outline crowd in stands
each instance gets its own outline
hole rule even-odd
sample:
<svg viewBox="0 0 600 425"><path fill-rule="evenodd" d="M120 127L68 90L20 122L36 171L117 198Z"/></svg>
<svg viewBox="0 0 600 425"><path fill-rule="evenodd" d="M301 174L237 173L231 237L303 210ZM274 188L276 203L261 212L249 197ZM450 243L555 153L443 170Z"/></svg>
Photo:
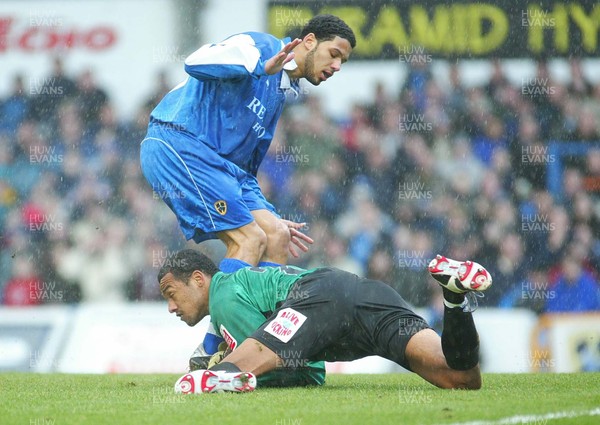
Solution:
<svg viewBox="0 0 600 425"><path fill-rule="evenodd" d="M495 61L488 84L466 88L457 65L449 66L449 87L434 79L427 62L411 64L399 94L378 84L369 104L355 104L346 120L334 121L324 113L318 97L307 96L287 106L259 175L260 186L283 218L306 223L305 231L316 240L309 252L290 262L303 267L334 266L389 283L412 304L439 313L441 292L425 270L429 260L439 252L456 259L474 259L487 267L495 281L479 304L486 307L523 307L542 312L600 310L600 84L592 85L583 75L579 62L573 59L569 83L555 81L545 62L538 62L536 76L519 85L509 82L500 61ZM77 75L66 75L59 59L44 86L36 86L24 75L15 75L11 93L0 100L0 302L6 306L56 303L149 301L160 299L156 278L157 270L178 249L187 246L172 213L146 183L139 166L139 145L144 136L150 111L169 87L163 75L134 118L124 122L116 115L110 94L95 84L93 72L86 70ZM565 144L582 141L590 146L585 155L558 158L549 141ZM561 193L551 193L547 183L548 167L558 160L562 161ZM219 241L198 246L216 259L223 254Z"/></svg>

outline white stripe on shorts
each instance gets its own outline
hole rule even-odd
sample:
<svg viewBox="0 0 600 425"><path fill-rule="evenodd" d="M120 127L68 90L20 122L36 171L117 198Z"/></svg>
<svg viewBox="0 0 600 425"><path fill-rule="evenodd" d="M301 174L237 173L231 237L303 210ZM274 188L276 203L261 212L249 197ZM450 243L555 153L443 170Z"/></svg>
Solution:
<svg viewBox="0 0 600 425"><path fill-rule="evenodd" d="M162 143L170 150L171 150L182 163L186 170L193 184L197 191L209 217L214 230L216 228L209 209L202 195L200 190L197 185L189 169L182 158L180 156L170 145L163 140L157 138L151 137L147 137L141 142L142 144L147 140L156 140Z"/></svg>

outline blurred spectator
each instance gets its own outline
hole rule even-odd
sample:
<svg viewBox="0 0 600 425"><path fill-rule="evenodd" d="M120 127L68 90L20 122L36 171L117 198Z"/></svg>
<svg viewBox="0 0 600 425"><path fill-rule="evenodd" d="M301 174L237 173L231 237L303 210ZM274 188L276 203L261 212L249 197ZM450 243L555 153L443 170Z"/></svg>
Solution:
<svg viewBox="0 0 600 425"><path fill-rule="evenodd" d="M350 201L349 208L340 216L336 222L336 229L338 233L349 241L348 249L350 254L361 266L362 274L364 274L370 254L378 242L392 227L392 222L389 216L382 211L372 200L372 190L368 184L362 179L360 184L355 185L353 192L350 195Z"/></svg>
<svg viewBox="0 0 600 425"><path fill-rule="evenodd" d="M382 281L390 284L391 287L395 285L390 283L396 281L396 269L393 257L388 246L378 246L373 252L368 261L366 275L369 279Z"/></svg>
<svg viewBox="0 0 600 425"><path fill-rule="evenodd" d="M535 78L525 79L522 89L522 93L534 104L536 117L540 124L541 131L544 138L550 137L554 123L558 121L560 117L560 108L557 100L564 96L557 95L562 92L558 83L552 78L546 61L541 60L537 62L537 68Z"/></svg>
<svg viewBox="0 0 600 425"><path fill-rule="evenodd" d="M394 241L396 265L398 269L395 280L392 282L392 286L410 303L421 308L431 303L432 288L436 285L425 270L429 261L435 254L433 251L433 242L429 233L421 230L417 231L411 231L407 229L401 229L395 236Z"/></svg>
<svg viewBox="0 0 600 425"><path fill-rule="evenodd" d="M156 79L155 86L152 93L144 103L144 105L152 109L157 105L160 101L172 88L172 87L168 80L167 72L166 70L162 70L157 74Z"/></svg>
<svg viewBox="0 0 600 425"><path fill-rule="evenodd" d="M546 184L546 169L547 165L551 159L549 155L548 150L541 138L539 123L531 116L520 117L517 136L511 141L510 146L511 159L517 176L524 179L535 189L543 189Z"/></svg>
<svg viewBox="0 0 600 425"><path fill-rule="evenodd" d="M588 272L584 271L581 263L575 258L571 256L566 256L561 263L561 272L556 283L552 287L552 292L554 296L548 299L546 305L545 312L549 313L566 312L600 311L600 287L598 281Z"/></svg>
<svg viewBox="0 0 600 425"><path fill-rule="evenodd" d="M587 191L591 193L595 200L600 200L600 147L597 147L590 150L586 156L586 165L583 180L583 188Z"/></svg>
<svg viewBox="0 0 600 425"><path fill-rule="evenodd" d="M555 297L555 293L550 288L548 275L545 269L541 268L531 268L527 271L525 279L514 284L503 293L498 306L502 308L511 308L515 307L522 308L527 308L539 314L544 311L547 300Z"/></svg>
<svg viewBox="0 0 600 425"><path fill-rule="evenodd" d="M15 133L19 125L28 117L30 110L30 100L25 85L23 75L19 74L14 77L12 91L8 98L1 102L0 103L0 134L4 132L11 133Z"/></svg>
<svg viewBox="0 0 600 425"><path fill-rule="evenodd" d="M600 138L600 134L597 121L596 116L593 110L588 106L582 106L579 111L576 130L575 133L574 138L579 141L598 141Z"/></svg>
<svg viewBox="0 0 600 425"><path fill-rule="evenodd" d="M484 174L484 168L482 162L474 156L468 139L463 136L457 136L454 140L451 148L450 157L439 157L435 167L437 172L454 191L466 195L474 194L480 187Z"/></svg>
<svg viewBox="0 0 600 425"><path fill-rule="evenodd" d="M509 85L509 81L507 79L503 70L501 60L497 59L493 59L491 64L492 68L491 75L488 83L486 87L486 91L489 96L493 99L497 98L502 90Z"/></svg>
<svg viewBox="0 0 600 425"><path fill-rule="evenodd" d="M500 304L502 297L512 289L516 285L525 279L526 269L523 246L521 239L516 233L510 233L502 236L498 247L498 253L495 260L485 264L493 279L493 285L485 293L485 297L484 302L486 306L496 306Z"/></svg>
<svg viewBox="0 0 600 425"><path fill-rule="evenodd" d="M2 299L4 304L8 306L28 306L41 304L45 297L45 288L41 278L36 274L32 256L27 258L23 255L14 258L12 274L10 278L4 286Z"/></svg>
<svg viewBox="0 0 600 425"><path fill-rule="evenodd" d="M408 66L408 72L401 95L411 113L421 114L424 113L428 100L426 93L427 84L431 81L430 61L427 60L427 53L419 46L411 46L410 51L405 52L405 57L408 53L413 60L407 60Z"/></svg>
<svg viewBox="0 0 600 425"><path fill-rule="evenodd" d="M462 81L459 67L457 63L452 63L450 66L449 77L450 87L445 101L450 120L452 127L450 131L454 133L459 133L464 131L467 126L468 117L467 108L467 94Z"/></svg>
<svg viewBox="0 0 600 425"><path fill-rule="evenodd" d="M501 149L506 149L508 145L505 133L504 125L500 119L492 115L487 117L484 122L480 124L483 127L480 133L473 138L473 150L476 157L484 163L487 164L491 163L492 158L496 150Z"/></svg>
<svg viewBox="0 0 600 425"><path fill-rule="evenodd" d="M324 242L325 244L324 251L325 255L322 259L323 265L339 268L359 275L363 275L363 268L361 264L351 256L348 253L348 243L342 238L336 235L333 235Z"/></svg>
<svg viewBox="0 0 600 425"><path fill-rule="evenodd" d="M95 206L90 212L95 222L80 221L73 224L72 237L73 246L69 248L58 258L57 270L60 276L67 280L76 282L81 289L82 301L89 302L122 302L126 301L134 283L135 275L143 259L143 255L138 246L127 243L128 226L125 221L110 216Z"/></svg>
<svg viewBox="0 0 600 425"><path fill-rule="evenodd" d="M73 79L66 75L62 59L57 55L53 60L52 72L49 76L41 78L29 78L29 93L35 95L33 99L32 118L39 121L45 121L50 125L54 125L59 108L63 101L67 101L77 94L77 87Z"/></svg>
<svg viewBox="0 0 600 425"><path fill-rule="evenodd" d="M80 74L77 80L77 89L78 89L76 101L80 112L80 116L83 122L88 126L94 129L98 123L100 115L100 111L107 101L108 97L105 91L97 86L93 74L91 70L86 70Z"/></svg>
<svg viewBox="0 0 600 425"><path fill-rule="evenodd" d="M568 88L570 93L574 94L580 99L584 99L592 95L593 90L593 86L589 83L584 74L581 65L581 60L578 58L571 58L569 62L570 68L570 74L571 80Z"/></svg>
<svg viewBox="0 0 600 425"><path fill-rule="evenodd" d="M396 199L398 176L392 161L393 158L383 152L382 147L375 142L372 147L368 149L366 154L364 174L365 180L370 187L378 189L372 193L376 204L386 211L391 211Z"/></svg>

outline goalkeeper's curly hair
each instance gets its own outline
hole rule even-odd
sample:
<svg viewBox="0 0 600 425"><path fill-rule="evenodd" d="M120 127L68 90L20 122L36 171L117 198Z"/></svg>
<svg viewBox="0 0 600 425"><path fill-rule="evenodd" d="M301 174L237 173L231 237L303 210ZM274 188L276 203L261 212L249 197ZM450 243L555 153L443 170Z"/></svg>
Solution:
<svg viewBox="0 0 600 425"><path fill-rule="evenodd" d="M219 271L217 267L211 259L205 255L192 249L185 249L176 253L176 255L172 258L167 259L159 271L158 276L159 283L166 274L171 273L175 278L184 282L188 281L193 272L197 270L202 272L207 275L212 276Z"/></svg>

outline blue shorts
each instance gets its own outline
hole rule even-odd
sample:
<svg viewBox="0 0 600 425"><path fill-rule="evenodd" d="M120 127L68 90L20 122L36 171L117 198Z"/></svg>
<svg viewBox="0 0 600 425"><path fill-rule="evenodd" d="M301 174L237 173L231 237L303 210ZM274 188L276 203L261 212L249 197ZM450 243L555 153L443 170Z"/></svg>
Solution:
<svg viewBox="0 0 600 425"><path fill-rule="evenodd" d="M217 238L216 233L221 231L239 228L254 221L251 211L265 209L277 215L273 206L265 199L254 176L248 173L233 163L223 158L211 149L186 133L157 126L150 126L146 138L142 141L140 154L141 168L145 177L150 184L156 196L164 200L177 217L180 226L187 240L192 239L198 243L205 240Z"/></svg>

